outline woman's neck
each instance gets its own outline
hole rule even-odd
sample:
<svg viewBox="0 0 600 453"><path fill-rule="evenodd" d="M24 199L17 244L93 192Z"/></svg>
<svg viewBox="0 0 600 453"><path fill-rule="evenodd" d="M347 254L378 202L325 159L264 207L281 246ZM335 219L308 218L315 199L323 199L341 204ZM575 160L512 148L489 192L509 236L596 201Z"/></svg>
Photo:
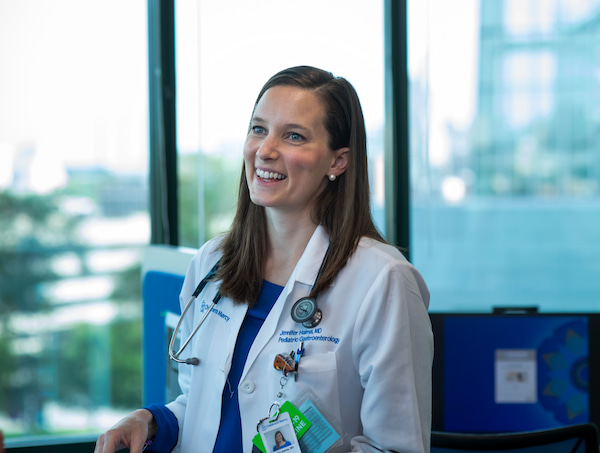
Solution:
<svg viewBox="0 0 600 453"><path fill-rule="evenodd" d="M303 253L314 232L317 227L312 221L283 221L275 222L269 219L268 226L268 246L265 270L265 279L270 282L281 286L285 286L292 272Z"/></svg>

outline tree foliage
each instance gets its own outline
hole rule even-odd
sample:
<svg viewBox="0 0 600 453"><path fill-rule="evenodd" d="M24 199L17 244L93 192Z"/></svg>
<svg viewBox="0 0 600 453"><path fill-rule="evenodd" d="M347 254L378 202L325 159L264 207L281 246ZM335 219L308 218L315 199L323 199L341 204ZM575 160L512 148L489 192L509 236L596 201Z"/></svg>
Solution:
<svg viewBox="0 0 600 453"><path fill-rule="evenodd" d="M85 216L69 213L60 205L65 199L65 194L27 195L0 191L0 355L2 362L0 369L0 413L21 421L30 434L46 432L42 413L45 403L52 402L64 406L90 410L109 405L116 407L135 408L141 404L141 298L140 265L110 275L114 289L108 297L118 314L111 323L101 322L81 322L62 325L53 321L57 312L69 308L58 305L47 296L48 288L65 278L57 272L56 260L62 256L70 256L81 263L75 277L92 275L84 263L87 255L94 247L81 241L77 233Z"/></svg>

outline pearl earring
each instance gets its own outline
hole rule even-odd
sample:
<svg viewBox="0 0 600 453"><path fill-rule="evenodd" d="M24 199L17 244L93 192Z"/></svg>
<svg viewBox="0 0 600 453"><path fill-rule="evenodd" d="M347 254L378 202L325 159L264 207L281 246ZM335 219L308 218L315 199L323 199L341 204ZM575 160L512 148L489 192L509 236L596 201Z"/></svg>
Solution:
<svg viewBox="0 0 600 453"><path fill-rule="evenodd" d="M329 177L330 181L334 181L336 180L336 176L333 174L332 173Z"/></svg>

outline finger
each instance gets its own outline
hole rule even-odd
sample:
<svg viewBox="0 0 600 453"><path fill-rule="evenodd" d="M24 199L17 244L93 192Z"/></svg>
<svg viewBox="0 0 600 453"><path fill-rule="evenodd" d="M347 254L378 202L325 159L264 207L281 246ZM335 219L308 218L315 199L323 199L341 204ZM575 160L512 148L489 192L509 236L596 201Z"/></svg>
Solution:
<svg viewBox="0 0 600 453"><path fill-rule="evenodd" d="M109 435L109 433L104 433L101 437L97 443L97 450L95 450L95 453L114 453L120 449L124 447L119 441L119 436Z"/></svg>
<svg viewBox="0 0 600 453"><path fill-rule="evenodd" d="M101 453L103 449L103 443L104 445L103 436L102 434L97 440L95 446L94 453Z"/></svg>
<svg viewBox="0 0 600 453"><path fill-rule="evenodd" d="M131 444L129 448L130 452L131 453L142 453L145 442L145 441L140 438L136 438L131 440Z"/></svg>

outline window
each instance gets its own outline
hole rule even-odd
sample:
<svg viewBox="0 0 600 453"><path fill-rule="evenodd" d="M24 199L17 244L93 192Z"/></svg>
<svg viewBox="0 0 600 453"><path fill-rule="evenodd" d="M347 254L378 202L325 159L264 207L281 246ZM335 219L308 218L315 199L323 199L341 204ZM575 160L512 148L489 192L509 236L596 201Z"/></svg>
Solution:
<svg viewBox="0 0 600 453"><path fill-rule="evenodd" d="M600 54L597 49L600 42L600 2L556 0L461 0L453 1L409 1L409 58L411 93L411 159L412 163L411 228L413 261L425 276L433 295L431 309L488 311L491 306L537 306L546 311L593 310L599 306L600 244L600 156L597 147L600 137Z"/></svg>
<svg viewBox="0 0 600 453"><path fill-rule="evenodd" d="M374 216L380 229L384 231L383 129L384 119L384 93L383 2L366 3L362 1L305 1L300 4L274 0L226 2L178 0L176 4L176 40L178 148L179 155L180 233L182 245L197 247L200 243L227 230L233 217L241 168L241 153L253 105L260 89L270 76L287 67L298 65L316 66L348 79L355 87L361 100L367 125ZM200 224L196 225L196 212L200 212Z"/></svg>
<svg viewBox="0 0 600 453"><path fill-rule="evenodd" d="M145 0L96 2L23 0L18 2L0 0L0 59L4 68L0 73L0 295L0 425L8 437L44 434L98 432L113 424L117 416L141 405L141 326L140 269L141 249L149 240L149 221L147 205L147 89L147 22Z"/></svg>

